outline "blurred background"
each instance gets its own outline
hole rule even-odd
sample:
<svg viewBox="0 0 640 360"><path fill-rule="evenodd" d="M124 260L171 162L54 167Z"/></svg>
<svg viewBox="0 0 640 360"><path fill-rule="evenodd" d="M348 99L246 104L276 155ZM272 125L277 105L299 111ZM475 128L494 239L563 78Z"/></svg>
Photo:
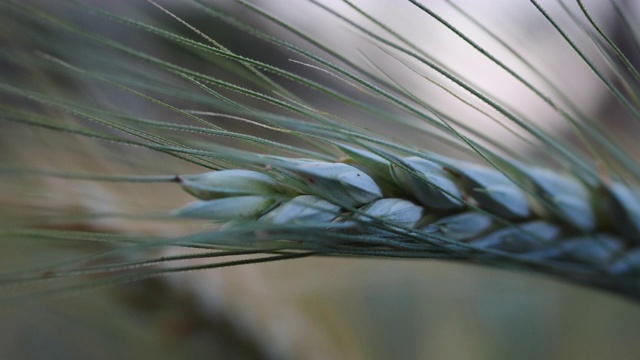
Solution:
<svg viewBox="0 0 640 360"><path fill-rule="evenodd" d="M640 307L624 298L518 270L499 270L460 263L410 260L305 258L296 260L185 273L80 292L10 299L0 306L0 357L8 359L128 358L225 359L600 359L636 359L640 353L636 332L640 325ZM46 21L33 21L8 5L0 10L0 83L50 93L152 119L173 119L175 113L139 97L95 80L90 74L122 74L121 82L136 81L138 88L161 86L172 94L155 94L159 99L195 89L188 83L134 61L103 46L60 31L52 32ZM0 193L0 226L39 226L50 229L175 237L193 230L193 225L86 214L169 211L190 200L175 184L102 183L44 177L3 175ZM466 0L454 3L501 36L544 73L592 119L607 128L629 154L637 154L636 129L596 77L528 2L500 0L481 2ZM542 157L545 150L525 142L430 82L427 77L451 87L442 78L401 55L393 56L336 17L308 1L254 1L358 64L382 68L396 81L450 115L483 132L524 157ZM525 117L534 125L569 143L578 138L560 116L547 104L410 3L391 1L357 2L368 13L393 28L442 63ZM148 175L198 173L202 168L152 151L3 120L0 132L0 160L4 165L111 174ZM28 1L33 11L46 11L80 27L177 64L246 85L222 63L213 67L206 55L185 51L185 47L69 5L66 1ZM211 18L189 1L164 1L160 4L235 52L315 78L356 98L361 91L316 69L290 60L296 56ZM102 249L101 243L88 250L73 242L5 238L0 256L0 269L4 274ZM419 134L370 117L286 83L311 104L407 144L457 156L456 151L420 138ZM548 85L446 2L425 0L425 4L552 96ZM82 2L199 39L189 29L147 1ZM604 1L588 1L590 12L633 60L637 60L636 38L628 37L614 6ZM235 17L277 37L306 47L306 43L233 1L219 1L214 4ZM39 110L44 116L63 120L71 126L80 121L71 114L45 107L24 96L0 92L0 104ZM600 67L597 47L574 26L557 1L541 1ZM37 54L41 51L93 72L78 77L56 71ZM320 2L367 28L376 29L343 1ZM170 102L179 109L212 111L193 94ZM259 131L247 124L221 119L218 124L226 129L249 133ZM634 2L619 1L620 8L635 15ZM217 140L187 133L195 143ZM180 250L164 249L157 254L175 254ZM10 111L4 111L2 119L11 121ZM274 134L262 135L284 141Z"/></svg>

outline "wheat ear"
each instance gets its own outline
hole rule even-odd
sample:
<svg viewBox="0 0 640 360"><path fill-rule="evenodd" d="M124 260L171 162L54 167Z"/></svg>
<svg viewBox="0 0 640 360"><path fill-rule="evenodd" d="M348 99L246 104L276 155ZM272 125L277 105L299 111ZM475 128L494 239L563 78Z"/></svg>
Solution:
<svg viewBox="0 0 640 360"><path fill-rule="evenodd" d="M260 172L252 170L226 170L177 178L185 190L200 199L174 212L175 216L230 221L226 228L242 229L248 227L255 236L245 236L242 242L226 244L238 248L260 246L286 251L310 251L325 255L348 255L462 259L483 264L524 267L607 288L638 297L640 209L633 202L639 193L620 183L585 183L570 175L510 162L506 171L433 155L397 157L390 161L374 153L345 146L340 147L349 157L341 162L326 162L314 160L262 156L260 161L270 169Z"/></svg>

